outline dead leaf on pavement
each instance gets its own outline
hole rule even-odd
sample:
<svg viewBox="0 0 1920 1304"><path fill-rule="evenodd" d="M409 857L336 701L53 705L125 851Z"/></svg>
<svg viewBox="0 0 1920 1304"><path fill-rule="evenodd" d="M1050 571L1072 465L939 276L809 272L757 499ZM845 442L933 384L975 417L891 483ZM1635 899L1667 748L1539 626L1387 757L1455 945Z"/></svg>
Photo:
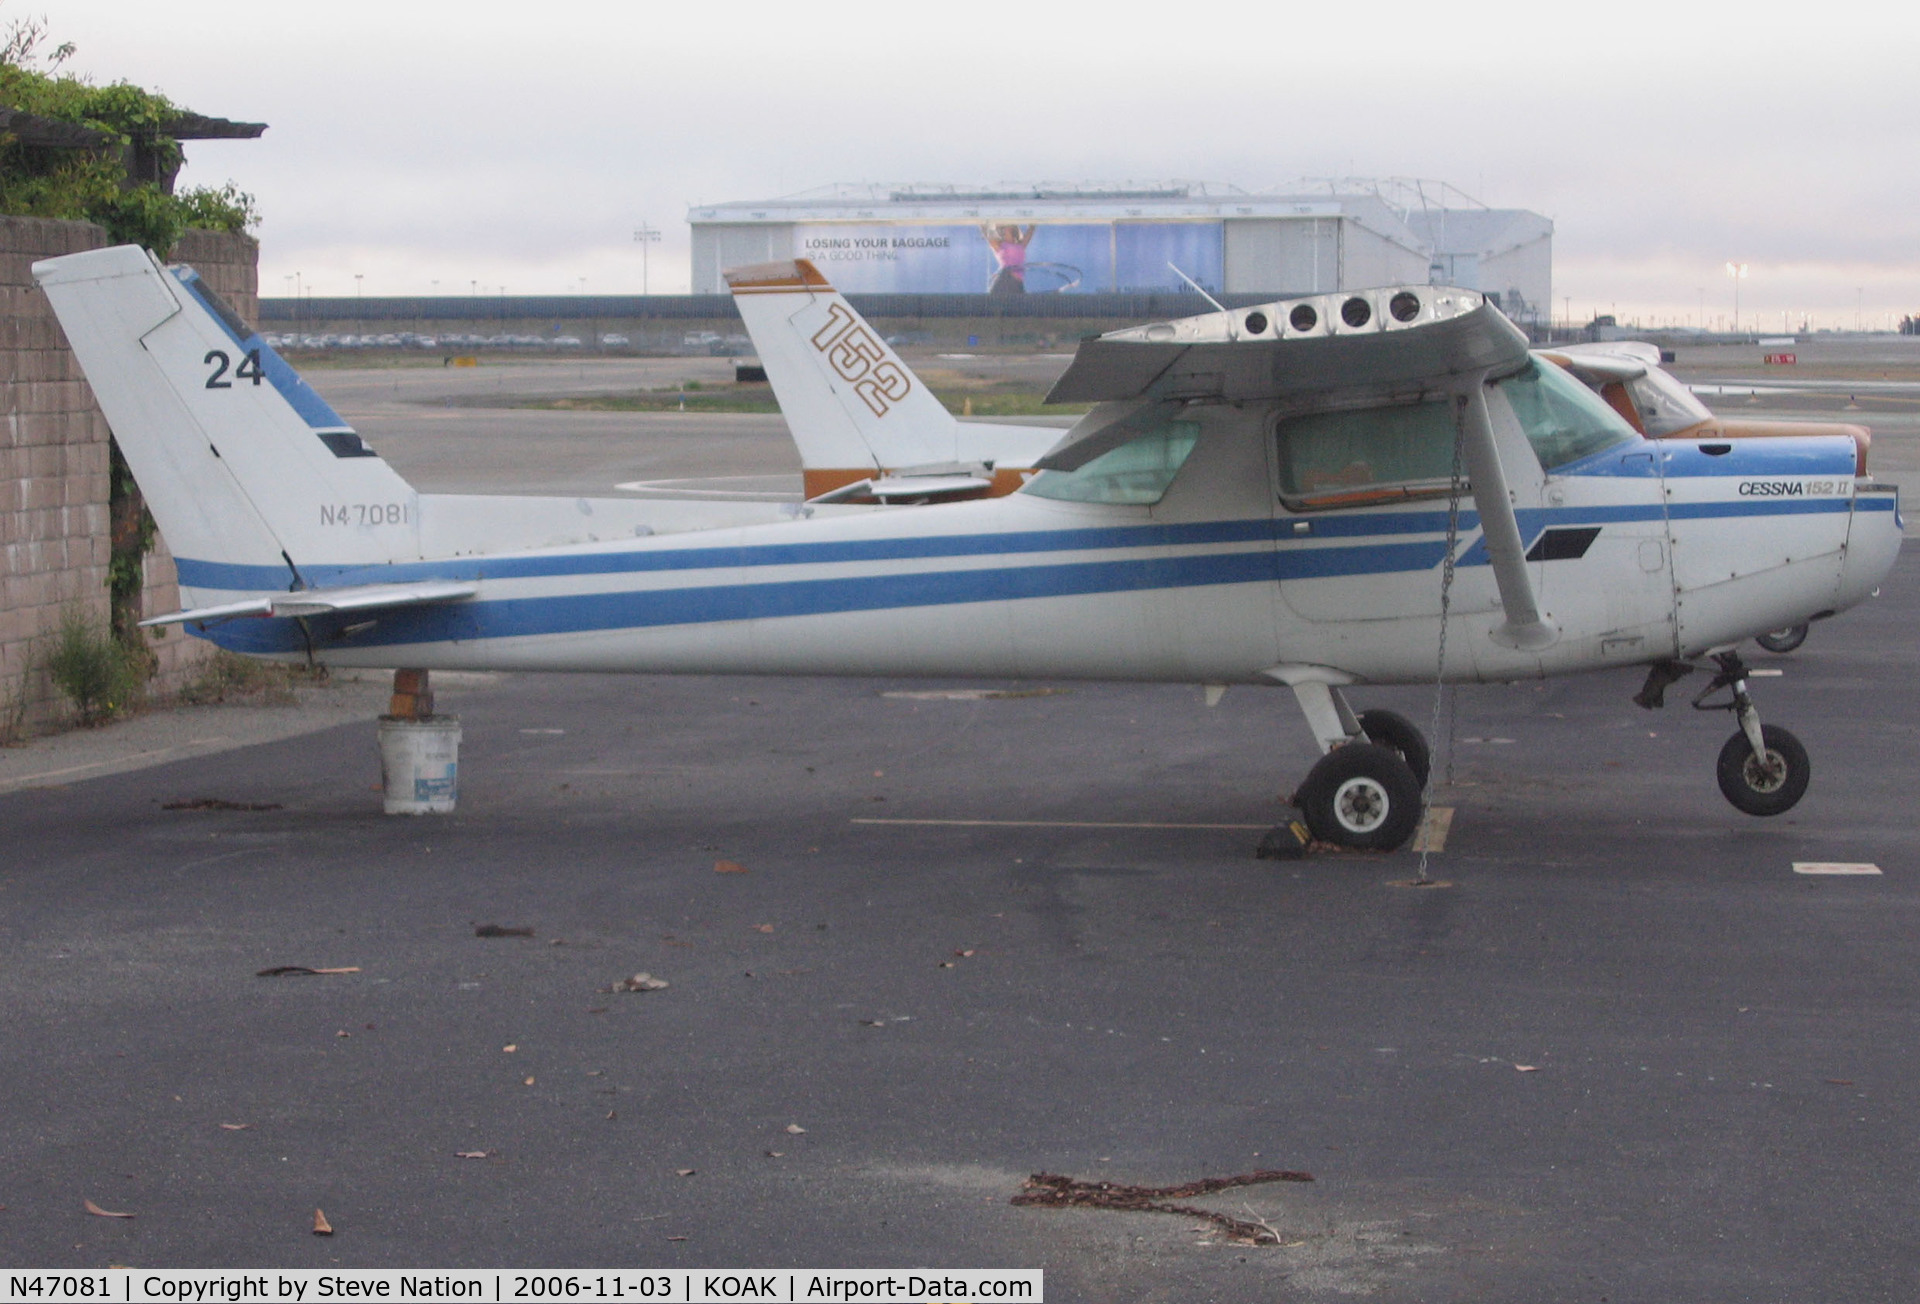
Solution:
<svg viewBox="0 0 1920 1304"><path fill-rule="evenodd" d="M502 1047L503 1053L512 1054L517 1052L517 1044L508 1044Z"/></svg>
<svg viewBox="0 0 1920 1304"><path fill-rule="evenodd" d="M530 1087L535 1085L536 1079L532 1075L524 1079L524 1085Z"/></svg>
<svg viewBox="0 0 1920 1304"><path fill-rule="evenodd" d="M685 1242L689 1237L682 1235L677 1236L670 1236L665 1239L671 1242Z"/></svg>
<svg viewBox="0 0 1920 1304"><path fill-rule="evenodd" d="M334 1234L334 1229L321 1210L317 1208L314 1212L312 1232L316 1235L330 1236Z"/></svg>
<svg viewBox="0 0 1920 1304"><path fill-rule="evenodd" d="M798 1135L806 1133L806 1129L796 1124L790 1124L786 1126L785 1131L790 1134Z"/></svg>
<svg viewBox="0 0 1920 1304"><path fill-rule="evenodd" d="M132 1219L137 1216L133 1213L109 1211L102 1208L89 1199L84 1199L83 1204L86 1213L99 1217L117 1219Z"/></svg>
<svg viewBox="0 0 1920 1304"><path fill-rule="evenodd" d="M765 1152L766 1157L777 1158L784 1157L784 1152L769 1150Z"/></svg>
<svg viewBox="0 0 1920 1304"><path fill-rule="evenodd" d="M241 1123L222 1123L218 1126L224 1130L236 1131L249 1129L252 1125Z"/></svg>
<svg viewBox="0 0 1920 1304"><path fill-rule="evenodd" d="M1539 1071L1537 1066L1520 1064L1516 1063L1513 1066L1516 1071L1522 1073L1529 1073Z"/></svg>
<svg viewBox="0 0 1920 1304"><path fill-rule="evenodd" d="M748 872L745 866L733 860L720 859L714 863L714 872L724 874L743 874Z"/></svg>
<svg viewBox="0 0 1920 1304"><path fill-rule="evenodd" d="M756 931L769 934L775 931L774 926L770 923L752 925L753 930Z"/></svg>
<svg viewBox="0 0 1920 1304"><path fill-rule="evenodd" d="M682 1169L676 1169L676 1175L683 1177L689 1177L695 1175L697 1170L693 1168L686 1168Z"/></svg>
<svg viewBox="0 0 1920 1304"><path fill-rule="evenodd" d="M615 983L611 986L601 990L609 992L620 991L645 992L665 989L671 985L666 980L656 978L645 972L640 972L627 979Z"/></svg>

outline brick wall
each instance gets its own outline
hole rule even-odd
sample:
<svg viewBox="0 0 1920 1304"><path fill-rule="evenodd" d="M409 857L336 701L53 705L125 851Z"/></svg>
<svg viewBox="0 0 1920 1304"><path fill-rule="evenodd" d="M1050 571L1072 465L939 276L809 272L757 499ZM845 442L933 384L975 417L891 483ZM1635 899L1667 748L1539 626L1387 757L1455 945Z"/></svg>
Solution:
<svg viewBox="0 0 1920 1304"><path fill-rule="evenodd" d="M71 718L69 707L50 683L40 663L66 609L77 609L104 630L108 616L107 572L110 555L108 507L109 431L46 299L33 283L30 266L38 260L106 245L104 230L89 223L0 216L0 496L0 738L55 729ZM189 262L250 321L257 309L257 244L248 237L189 231L174 252L173 261ZM152 689L162 693L178 688L212 650L210 645L176 631L150 641L161 667ZM143 611L152 614L178 609L174 567L162 541L147 561Z"/></svg>

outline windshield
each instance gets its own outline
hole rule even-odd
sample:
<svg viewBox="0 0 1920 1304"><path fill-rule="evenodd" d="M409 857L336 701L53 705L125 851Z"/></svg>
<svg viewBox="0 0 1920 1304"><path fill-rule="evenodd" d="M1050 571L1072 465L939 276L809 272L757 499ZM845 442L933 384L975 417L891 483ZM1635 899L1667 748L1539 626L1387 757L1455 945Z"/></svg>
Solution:
<svg viewBox="0 0 1920 1304"><path fill-rule="evenodd" d="M1662 370L1650 367L1644 376L1628 383L1628 389L1645 431L1651 437L1662 438L1711 419L1711 413L1679 380Z"/></svg>
<svg viewBox="0 0 1920 1304"><path fill-rule="evenodd" d="M1526 368L1498 383L1544 469L1550 470L1638 438L1637 432L1601 398L1560 367L1530 358Z"/></svg>
<svg viewBox="0 0 1920 1304"><path fill-rule="evenodd" d="M1070 471L1044 471L1028 483L1022 491L1038 497L1075 502L1150 505L1160 501L1197 441L1200 425L1194 421L1170 421Z"/></svg>

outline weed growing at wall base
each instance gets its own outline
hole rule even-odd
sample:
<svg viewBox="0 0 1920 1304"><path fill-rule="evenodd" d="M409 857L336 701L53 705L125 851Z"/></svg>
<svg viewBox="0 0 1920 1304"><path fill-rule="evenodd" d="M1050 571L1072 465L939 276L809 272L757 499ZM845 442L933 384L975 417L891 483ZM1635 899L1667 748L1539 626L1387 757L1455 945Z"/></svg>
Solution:
<svg viewBox="0 0 1920 1304"><path fill-rule="evenodd" d="M142 695L146 671L141 657L75 607L64 611L52 645L45 658L46 670L55 687L73 703L84 725L98 725L136 704Z"/></svg>

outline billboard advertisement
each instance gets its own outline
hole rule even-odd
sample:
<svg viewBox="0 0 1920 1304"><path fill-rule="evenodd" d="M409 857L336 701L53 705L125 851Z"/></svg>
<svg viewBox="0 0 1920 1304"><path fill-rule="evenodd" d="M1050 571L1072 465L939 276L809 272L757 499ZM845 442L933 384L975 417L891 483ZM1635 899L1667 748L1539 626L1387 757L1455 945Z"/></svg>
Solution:
<svg viewBox="0 0 1920 1304"><path fill-rule="evenodd" d="M1168 222L1052 223L988 221L963 225L800 223L794 230L794 254L812 260L839 290L855 293L948 293L1006 295L1177 290L1184 287L1170 263L1210 290L1219 290L1224 274L1223 230L1218 221Z"/></svg>

